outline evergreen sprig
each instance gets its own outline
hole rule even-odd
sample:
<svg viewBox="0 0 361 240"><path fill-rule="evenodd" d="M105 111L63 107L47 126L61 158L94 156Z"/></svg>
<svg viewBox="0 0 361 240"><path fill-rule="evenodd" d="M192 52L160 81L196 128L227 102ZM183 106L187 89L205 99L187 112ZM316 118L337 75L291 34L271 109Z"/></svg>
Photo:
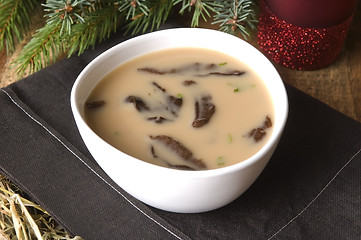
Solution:
<svg viewBox="0 0 361 240"><path fill-rule="evenodd" d="M191 26L196 28L199 24L199 20L200 16L205 22L210 16L211 18L211 13L217 13L216 8L221 8L222 6L222 1L202 0L175 0L174 2L175 4L182 3L182 7L179 14L183 14L185 10L191 11L193 10L194 11L193 16L191 22Z"/></svg>
<svg viewBox="0 0 361 240"><path fill-rule="evenodd" d="M65 47L63 42L61 39L61 25L58 25L57 22L51 22L46 24L43 28L39 29L30 41L24 48L19 58L14 61L14 65L17 66L17 70L18 74L22 76L27 70L31 73L38 71L43 68L56 61L57 57L65 51Z"/></svg>
<svg viewBox="0 0 361 240"><path fill-rule="evenodd" d="M164 1L153 0L147 1L148 7L146 8L150 11L146 12L142 11L142 5L138 5L133 7L135 13L130 20L126 27L127 31L132 30L132 34L136 34L140 32L144 32L148 30L152 31L160 27L160 25L164 23L167 19L173 7L173 1L169 1L163 0Z"/></svg>
<svg viewBox="0 0 361 240"><path fill-rule="evenodd" d="M21 34L26 31L26 27L31 23L30 11L40 5L43 9L44 15L47 19L45 26L38 30L30 41L25 47L14 63L17 68L17 72L21 75L27 70L31 73L37 71L55 61L61 55L66 53L70 56L83 53L87 49L108 38L111 33L115 32L122 27L127 32L134 34L147 31L152 31L160 27L162 23L166 22L173 9L178 9L178 13L182 15L187 11L192 14L191 27L197 27L201 18L205 21L212 19L212 23L220 25L220 30L228 33L240 35L245 38L250 35L250 31L256 28L257 20L257 0L144 0L47 0L42 5L36 0L0 0L0 51L5 43L8 52L14 48L15 43L12 37L16 35L16 40L21 39Z"/></svg>
<svg viewBox="0 0 361 240"><path fill-rule="evenodd" d="M86 16L84 24L77 24L72 27L72 34L69 35L67 41L67 52L69 57L75 54L81 55L86 49L95 46L97 42L101 42L106 39L110 37L111 33L116 32L117 28L121 25L122 21L120 20L122 19L119 13L117 5L106 3L101 6L95 6L96 8Z"/></svg>
<svg viewBox="0 0 361 240"><path fill-rule="evenodd" d="M236 1L229 0L221 2L224 4L220 7L218 7L214 10L218 13L214 17L215 21L211 24L220 24L220 30L228 33L235 34L238 32L242 35L242 37L246 39L250 36L250 32L255 30L258 22L257 15L257 1L247 0L240 0Z"/></svg>
<svg viewBox="0 0 361 240"><path fill-rule="evenodd" d="M50 12L44 16L48 18L47 22L51 24L51 23L56 22L57 25L61 25L60 34L62 34L65 28L70 35L71 31L71 26L75 23L85 23L83 16L86 14L87 10L91 8L91 4L90 1L86 0L48 0L46 4L42 4L43 7L45 7L44 12Z"/></svg>
<svg viewBox="0 0 361 240"><path fill-rule="evenodd" d="M41 8L37 0L19 0L15 1L9 0L1 0L0 3L0 52L5 48L8 55L14 51L15 47L15 41L21 41L25 35L28 30L31 23L31 17L34 11Z"/></svg>
<svg viewBox="0 0 361 240"><path fill-rule="evenodd" d="M137 15L141 14L148 15L149 11L150 11L146 1L144 0L126 0L120 5L119 10L119 12L127 12L126 17L127 21L128 20L135 18Z"/></svg>

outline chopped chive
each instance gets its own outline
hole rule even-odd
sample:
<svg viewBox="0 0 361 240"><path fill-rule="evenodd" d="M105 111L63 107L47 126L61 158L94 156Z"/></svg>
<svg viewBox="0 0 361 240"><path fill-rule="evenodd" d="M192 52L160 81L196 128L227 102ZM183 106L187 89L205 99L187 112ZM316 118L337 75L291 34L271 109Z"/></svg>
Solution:
<svg viewBox="0 0 361 240"><path fill-rule="evenodd" d="M256 84L242 85L240 86L236 83L234 83L228 82L227 85L233 88L233 92L241 92L245 90L251 89L256 87Z"/></svg>
<svg viewBox="0 0 361 240"><path fill-rule="evenodd" d="M227 85L233 87L234 88L233 91L235 92L239 92L240 91L239 87L236 86L236 84L229 82L228 81Z"/></svg>
<svg viewBox="0 0 361 240"><path fill-rule="evenodd" d="M178 99L179 98L183 98L183 95L181 94L177 94Z"/></svg>
<svg viewBox="0 0 361 240"><path fill-rule="evenodd" d="M230 133L227 135L227 139L228 143L231 143L233 140L232 135Z"/></svg>
<svg viewBox="0 0 361 240"><path fill-rule="evenodd" d="M223 62L218 64L219 66L223 66L227 64L227 62Z"/></svg>
<svg viewBox="0 0 361 240"><path fill-rule="evenodd" d="M220 155L217 159L217 165L220 166L224 165L225 163L225 161L223 157L221 156Z"/></svg>

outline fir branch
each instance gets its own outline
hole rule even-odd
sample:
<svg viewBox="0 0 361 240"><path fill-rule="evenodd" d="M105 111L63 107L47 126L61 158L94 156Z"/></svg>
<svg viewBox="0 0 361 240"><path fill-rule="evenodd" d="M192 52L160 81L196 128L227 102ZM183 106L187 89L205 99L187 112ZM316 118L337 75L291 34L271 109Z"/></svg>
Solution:
<svg viewBox="0 0 361 240"><path fill-rule="evenodd" d="M14 51L15 47L15 41L21 41L29 28L32 19L31 18L35 9L40 9L39 5L38 0L8 0L4 1L0 1L0 53L6 47L7 56Z"/></svg>
<svg viewBox="0 0 361 240"><path fill-rule="evenodd" d="M69 35L71 32L71 28L74 23L84 23L84 16L89 9L93 5L87 0L47 0L46 4L42 4L43 7L45 7L44 12L50 12L44 16L50 18L46 21L49 23L56 22L56 24L61 24L60 35L65 28Z"/></svg>
<svg viewBox="0 0 361 240"><path fill-rule="evenodd" d="M69 57L76 53L81 54L87 49L106 39L121 26L126 24L126 33L130 31L134 34L147 31L152 31L160 27L167 19L174 7L181 4L179 14L183 14L186 10L193 11L193 15L191 23L191 27L195 27L199 25L199 19L203 18L206 22L209 17L214 19L213 24L220 24L220 30L226 32L235 34L239 31L244 38L250 35L249 31L256 28L257 21L255 0L229 0L225 1L215 0L125 0L47 0L44 5L47 19L46 25L37 32L32 39L25 47L20 56L14 63L16 65L18 74L22 74L29 69L29 73L35 72L55 61L60 54L67 53ZM14 2L20 2L26 0L8 0ZM6 1L0 0L0 4ZM14 32L20 32L15 29Z"/></svg>
<svg viewBox="0 0 361 240"><path fill-rule="evenodd" d="M123 12L127 11L126 18L126 20L129 20L135 18L135 16L141 14L148 15L149 11L150 11L147 5L147 4L146 0L125 0L121 6L120 4L119 11L119 12Z"/></svg>
<svg viewBox="0 0 361 240"><path fill-rule="evenodd" d="M160 27L160 25L164 23L167 19L172 9L173 5L172 0L163 0L159 1L155 0L145 1L143 4L147 4L147 7L150 11L146 14L143 12L140 5L134 6L135 13L126 27L127 29L126 33L132 30L132 34L136 34L140 32L146 32L147 30L152 31Z"/></svg>
<svg viewBox="0 0 361 240"><path fill-rule="evenodd" d="M112 32L115 32L119 25L119 16L121 15L118 10L117 1L107 0L91 1L92 5L87 4L90 1L48 0L46 6L48 9L52 8L54 14L46 14L49 18L45 26L38 31L30 42L24 48L18 59L13 63L17 69L18 75L22 76L27 69L30 74L35 72L47 66L56 61L59 56L64 53L68 53L69 57L77 52L79 55L89 48L109 37ZM63 17L69 6L74 6L73 11L78 5L79 9L76 11L81 11L81 20L74 14L77 12L69 12L67 18ZM63 34L64 26L68 32ZM58 7L62 7L62 15ZM72 23L68 18L73 18ZM70 5L64 6L64 2ZM79 20L73 20L77 18Z"/></svg>
<svg viewBox="0 0 361 240"><path fill-rule="evenodd" d="M182 3L182 9L181 7L179 14L183 14L185 10L191 11L194 8L193 16L191 22L191 27L197 27L199 24L199 18L202 17L204 21L207 21L207 18L211 18L211 14L217 13L217 9L222 7L222 5L223 1L211 0L174 0L174 5L176 5L180 3Z"/></svg>
<svg viewBox="0 0 361 240"><path fill-rule="evenodd" d="M216 10L219 13L214 16L215 21L211 24L220 24L220 29L218 30L225 32L236 35L239 32L243 38L247 39L250 35L250 32L256 29L258 21L257 14L257 9L258 5L256 0L229 0L225 1L222 1L223 5L221 7L217 7Z"/></svg>
<svg viewBox="0 0 361 240"><path fill-rule="evenodd" d="M95 10L87 15L84 19L85 23L81 24L77 24L73 26L72 32L67 41L68 45L67 46L68 55L69 57L77 52L78 52L78 55L82 54L85 50L91 47L94 47L96 43L101 42L106 39L109 38L111 33L116 32L117 29L122 22L122 19L118 10L118 6L116 4L106 3L103 2L102 5L95 5Z"/></svg>
<svg viewBox="0 0 361 240"><path fill-rule="evenodd" d="M27 70L31 73L35 72L47 66L52 62L56 61L57 57L65 51L64 47L64 43L60 37L61 26L55 22L51 22L46 24L43 28L39 29L27 45L25 46L20 55L20 57L13 62L19 75L23 75Z"/></svg>

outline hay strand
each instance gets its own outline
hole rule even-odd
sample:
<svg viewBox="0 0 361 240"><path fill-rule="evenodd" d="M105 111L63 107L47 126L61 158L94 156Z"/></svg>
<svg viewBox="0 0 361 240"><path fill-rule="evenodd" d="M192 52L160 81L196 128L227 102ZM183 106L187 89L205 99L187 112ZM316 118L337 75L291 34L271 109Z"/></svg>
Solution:
<svg viewBox="0 0 361 240"><path fill-rule="evenodd" d="M57 240L83 240L80 236L76 236L73 238L65 231L63 227L56 223L54 219L39 205L24 197L21 190L7 179L0 175L0 240L10 240L14 239L23 240L48 240L52 239Z"/></svg>

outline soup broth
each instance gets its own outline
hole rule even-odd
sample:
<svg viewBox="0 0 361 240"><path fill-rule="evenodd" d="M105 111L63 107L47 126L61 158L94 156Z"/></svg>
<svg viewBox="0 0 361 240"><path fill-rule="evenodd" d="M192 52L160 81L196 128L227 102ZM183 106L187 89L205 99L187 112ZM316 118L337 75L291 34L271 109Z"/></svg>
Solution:
<svg viewBox="0 0 361 240"><path fill-rule="evenodd" d="M154 52L138 57L123 64L104 77L94 89L90 95L85 105L85 119L89 126L102 138L110 144L129 155L150 163L166 167L187 170L201 170L218 168L235 164L248 158L261 149L271 135L274 116L273 105L269 94L258 75L245 64L234 58L225 54L207 49L191 48L180 48Z"/></svg>

